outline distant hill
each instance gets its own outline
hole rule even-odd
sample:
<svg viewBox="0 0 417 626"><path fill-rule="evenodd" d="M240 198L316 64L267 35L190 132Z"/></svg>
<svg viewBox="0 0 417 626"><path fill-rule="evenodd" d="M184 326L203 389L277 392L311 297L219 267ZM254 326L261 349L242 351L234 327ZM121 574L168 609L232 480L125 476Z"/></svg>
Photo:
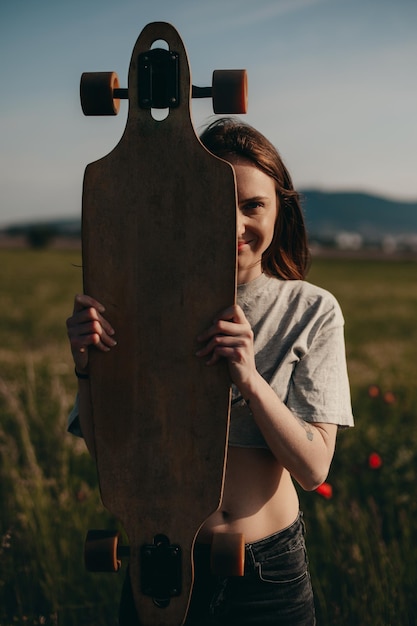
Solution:
<svg viewBox="0 0 417 626"><path fill-rule="evenodd" d="M388 235L417 234L417 202L406 202L390 200L369 194L352 192L327 192L310 189L306 189L302 191L303 206L309 235L329 238L342 231L360 233L366 240L377 240Z"/></svg>
<svg viewBox="0 0 417 626"><path fill-rule="evenodd" d="M32 232L44 232L55 236L56 235L74 237L80 236L81 230L81 217L77 218L65 217L67 218L45 219L41 219L22 222L11 224L0 229L0 233L12 236L17 236L26 235Z"/></svg>
<svg viewBox="0 0 417 626"><path fill-rule="evenodd" d="M303 206L309 237L328 241L333 240L339 234L343 232L359 234L364 242L380 241L387 236L417 235L417 202L407 202L391 200L365 193L349 192L329 192L310 189L306 189L301 192ZM80 238L81 216L72 218L41 220L11 225L0 230L0 234L10 237L25 237L33 245L43 245L53 237Z"/></svg>
<svg viewBox="0 0 417 626"><path fill-rule="evenodd" d="M41 219L28 222L24 222L10 225L0 229L0 246L23 246L28 245L33 248L43 248L49 246L53 242L59 241L61 245L64 240L74 245L80 240L81 230L81 220L72 218L60 219Z"/></svg>

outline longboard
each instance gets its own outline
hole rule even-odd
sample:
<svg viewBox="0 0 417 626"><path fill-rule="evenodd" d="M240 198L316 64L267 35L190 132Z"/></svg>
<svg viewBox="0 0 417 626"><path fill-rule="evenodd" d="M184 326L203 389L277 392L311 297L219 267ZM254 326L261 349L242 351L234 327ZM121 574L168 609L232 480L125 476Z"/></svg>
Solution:
<svg viewBox="0 0 417 626"><path fill-rule="evenodd" d="M190 109L192 86L187 52L177 31L167 23L152 23L145 27L135 45L130 62L127 93L119 89L117 77L109 74L109 113L118 111L118 95L128 97L129 105L126 127L118 145L106 156L88 165L84 175L82 213L82 244L84 291L105 305L107 318L116 331L117 346L107 354L91 351L89 364L97 471L103 504L122 524L129 540L129 572L136 609L144 626L172 626L184 623L193 583L193 546L200 526L221 504L225 469L230 407L230 380L225 362L209 368L195 357L198 334L211 324L214 314L234 302L236 274L236 193L233 167L208 152L195 134ZM159 61L151 46L157 39L167 42L170 59ZM164 120L156 120L152 108L163 108L168 103L169 113ZM166 82L176 83L170 92L158 87L158 72ZM87 109L93 75L83 88Z"/></svg>

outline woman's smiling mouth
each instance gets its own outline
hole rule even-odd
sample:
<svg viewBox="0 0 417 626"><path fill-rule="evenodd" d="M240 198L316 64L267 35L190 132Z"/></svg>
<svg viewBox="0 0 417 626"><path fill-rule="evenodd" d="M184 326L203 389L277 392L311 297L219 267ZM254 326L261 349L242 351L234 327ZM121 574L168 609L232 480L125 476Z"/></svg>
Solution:
<svg viewBox="0 0 417 626"><path fill-rule="evenodd" d="M240 240L239 239L237 246L238 251L241 251L245 246L249 245L250 241Z"/></svg>

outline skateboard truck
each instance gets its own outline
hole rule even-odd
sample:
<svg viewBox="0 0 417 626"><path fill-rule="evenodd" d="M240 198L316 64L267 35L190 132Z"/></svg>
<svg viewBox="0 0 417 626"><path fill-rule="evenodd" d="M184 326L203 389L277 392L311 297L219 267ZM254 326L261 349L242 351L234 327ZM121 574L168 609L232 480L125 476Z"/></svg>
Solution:
<svg viewBox="0 0 417 626"><path fill-rule="evenodd" d="M182 554L180 546L175 544L171 544L169 538L161 534L154 537L154 543L142 546L141 551L141 589L143 594L152 597L154 604L160 608L165 608L169 605L171 597L180 596L182 588L181 585L182 575L181 560Z"/></svg>
<svg viewBox="0 0 417 626"><path fill-rule="evenodd" d="M139 107L146 109L159 109L174 108L179 106L179 54L169 50L159 49L152 49L139 55L138 63L139 79Z"/></svg>
<svg viewBox="0 0 417 626"><path fill-rule="evenodd" d="M146 544L142 546L140 552L141 574L141 590L143 594L151 597L153 601L158 607L163 608L168 606L171 598L181 595L182 588L182 569L181 565L182 553L180 546L175 544L171 544L167 536L159 533L153 540L153 544ZM121 558L130 556L130 548L119 544L120 532L111 530L88 530L84 550L84 560L87 571L94 572L118 572L121 567Z"/></svg>
<svg viewBox="0 0 417 626"><path fill-rule="evenodd" d="M181 595L182 566L182 554L181 547L177 544L171 544L169 538L163 534L156 534L153 540L153 544L144 544L140 550L141 574L141 588L144 595L151 596L158 606L168 606L170 598ZM86 569L91 572L119 572L121 565L121 558L130 556L130 550L128 546L120 545L120 532L112 530L88 530L84 550L84 558ZM242 576L244 569L244 539L242 533L214 533L211 548L211 569L214 574L225 576Z"/></svg>
<svg viewBox="0 0 417 626"><path fill-rule="evenodd" d="M180 105L179 91L180 77L179 54L174 51L156 48L148 50L138 56L138 99L139 107L145 109L160 109L175 108ZM80 97L83 113L87 116L94 116L117 115L120 107L120 99L128 99L128 89L120 87L118 77L115 72L86 72L81 75L80 90ZM212 98L213 104L213 110L215 114L241 114L247 112L247 75L246 70L213 70L212 87L197 87L192 84L192 98Z"/></svg>

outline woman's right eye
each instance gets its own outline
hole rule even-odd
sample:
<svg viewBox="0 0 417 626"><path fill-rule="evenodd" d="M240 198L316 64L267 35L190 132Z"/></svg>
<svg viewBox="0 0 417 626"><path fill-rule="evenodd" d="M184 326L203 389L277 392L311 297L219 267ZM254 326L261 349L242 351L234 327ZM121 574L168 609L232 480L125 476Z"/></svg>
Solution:
<svg viewBox="0 0 417 626"><path fill-rule="evenodd" d="M255 212L260 210L265 206L259 201L252 201L247 203L246 203L243 208L244 211L253 212Z"/></svg>

